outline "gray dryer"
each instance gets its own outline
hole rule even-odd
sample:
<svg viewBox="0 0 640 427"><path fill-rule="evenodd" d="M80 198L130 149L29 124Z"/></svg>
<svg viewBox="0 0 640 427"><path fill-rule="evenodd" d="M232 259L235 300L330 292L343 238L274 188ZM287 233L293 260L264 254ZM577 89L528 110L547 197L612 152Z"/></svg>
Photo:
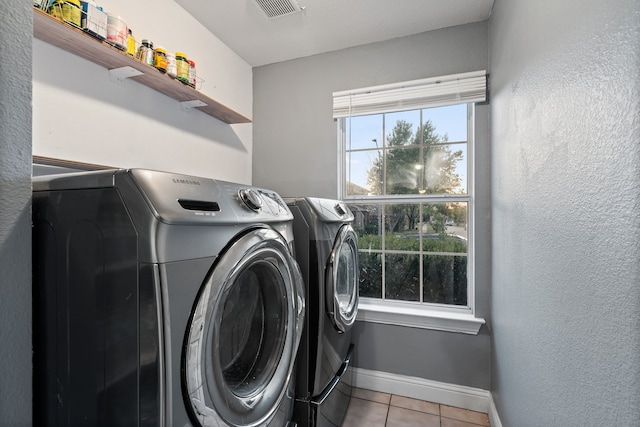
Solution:
<svg viewBox="0 0 640 427"><path fill-rule="evenodd" d="M339 200L306 197L285 199L294 216L294 228L296 256L304 277L307 312L297 361L296 388L296 399L293 419L302 427L339 427L344 419L351 393L350 365L354 349L351 330L357 314L359 296L358 292L359 274L357 236L352 227L354 216L345 203Z"/></svg>

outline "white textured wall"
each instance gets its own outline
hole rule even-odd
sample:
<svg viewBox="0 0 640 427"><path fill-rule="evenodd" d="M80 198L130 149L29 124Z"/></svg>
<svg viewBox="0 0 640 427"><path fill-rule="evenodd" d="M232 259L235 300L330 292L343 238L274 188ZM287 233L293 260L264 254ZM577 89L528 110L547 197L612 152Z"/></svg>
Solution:
<svg viewBox="0 0 640 427"><path fill-rule="evenodd" d="M640 422L640 4L639 0L559 0L552 2L533 2L525 0L496 0L491 18L489 42L491 71L493 252L492 313L494 335L492 388L503 425L520 427L615 426L637 426Z"/></svg>
<svg viewBox="0 0 640 427"><path fill-rule="evenodd" d="M31 268L31 218L30 214L31 184L31 48L30 39L32 31L31 5L26 2L14 2L7 0L0 0L0 10L12 12L0 14L0 244L0 426L30 426L32 418L32 387Z"/></svg>
<svg viewBox="0 0 640 427"><path fill-rule="evenodd" d="M196 110L184 112L176 101L133 81L126 81L122 84L110 82L106 69L34 39L33 48L33 150L36 155L121 167L144 167L247 183L251 183L252 124L228 125ZM247 117L252 118L253 91L251 67L243 61L172 0L103 0L97 2L104 10L121 16L130 26L137 41L148 39L172 52L181 51L196 61L198 74L204 79L201 92Z"/></svg>

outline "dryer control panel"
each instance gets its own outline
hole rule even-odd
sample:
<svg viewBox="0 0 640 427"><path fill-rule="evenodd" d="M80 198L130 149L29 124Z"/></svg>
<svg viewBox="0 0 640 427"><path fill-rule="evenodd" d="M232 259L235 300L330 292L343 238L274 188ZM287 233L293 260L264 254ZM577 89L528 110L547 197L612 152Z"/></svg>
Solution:
<svg viewBox="0 0 640 427"><path fill-rule="evenodd" d="M353 221L354 215L348 207L343 201L337 200L319 198L307 197L306 200L312 207L318 216L325 222L344 222Z"/></svg>

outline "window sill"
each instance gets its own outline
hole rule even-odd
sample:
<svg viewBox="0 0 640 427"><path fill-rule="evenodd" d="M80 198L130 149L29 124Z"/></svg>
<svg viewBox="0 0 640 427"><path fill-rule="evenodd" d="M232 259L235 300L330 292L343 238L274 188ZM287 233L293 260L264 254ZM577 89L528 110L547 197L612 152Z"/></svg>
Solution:
<svg viewBox="0 0 640 427"><path fill-rule="evenodd" d="M475 317L469 310L460 310L442 311L409 304L377 301L373 299L361 298L359 302L357 320L361 321L418 328L477 335L481 327L485 323L484 319Z"/></svg>

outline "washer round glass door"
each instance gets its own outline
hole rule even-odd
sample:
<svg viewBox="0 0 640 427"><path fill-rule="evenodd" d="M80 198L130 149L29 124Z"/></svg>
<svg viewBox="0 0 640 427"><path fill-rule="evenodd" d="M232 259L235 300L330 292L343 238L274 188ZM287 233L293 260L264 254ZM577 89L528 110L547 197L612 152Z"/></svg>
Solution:
<svg viewBox="0 0 640 427"><path fill-rule="evenodd" d="M293 259L283 238L272 229L260 228L246 233L233 243L216 262L201 290L190 319L183 355L183 382L186 394L185 399L193 419L203 426L254 426L267 424L275 414L287 390L301 333L304 310L304 301L302 279L297 263Z"/></svg>
<svg viewBox="0 0 640 427"><path fill-rule="evenodd" d="M358 291L359 277L359 263L358 258L357 235L351 226L347 224L342 226L338 231L328 263L326 273L326 297L329 314L336 329L341 333L345 332L354 324L357 313L359 295Z"/></svg>

